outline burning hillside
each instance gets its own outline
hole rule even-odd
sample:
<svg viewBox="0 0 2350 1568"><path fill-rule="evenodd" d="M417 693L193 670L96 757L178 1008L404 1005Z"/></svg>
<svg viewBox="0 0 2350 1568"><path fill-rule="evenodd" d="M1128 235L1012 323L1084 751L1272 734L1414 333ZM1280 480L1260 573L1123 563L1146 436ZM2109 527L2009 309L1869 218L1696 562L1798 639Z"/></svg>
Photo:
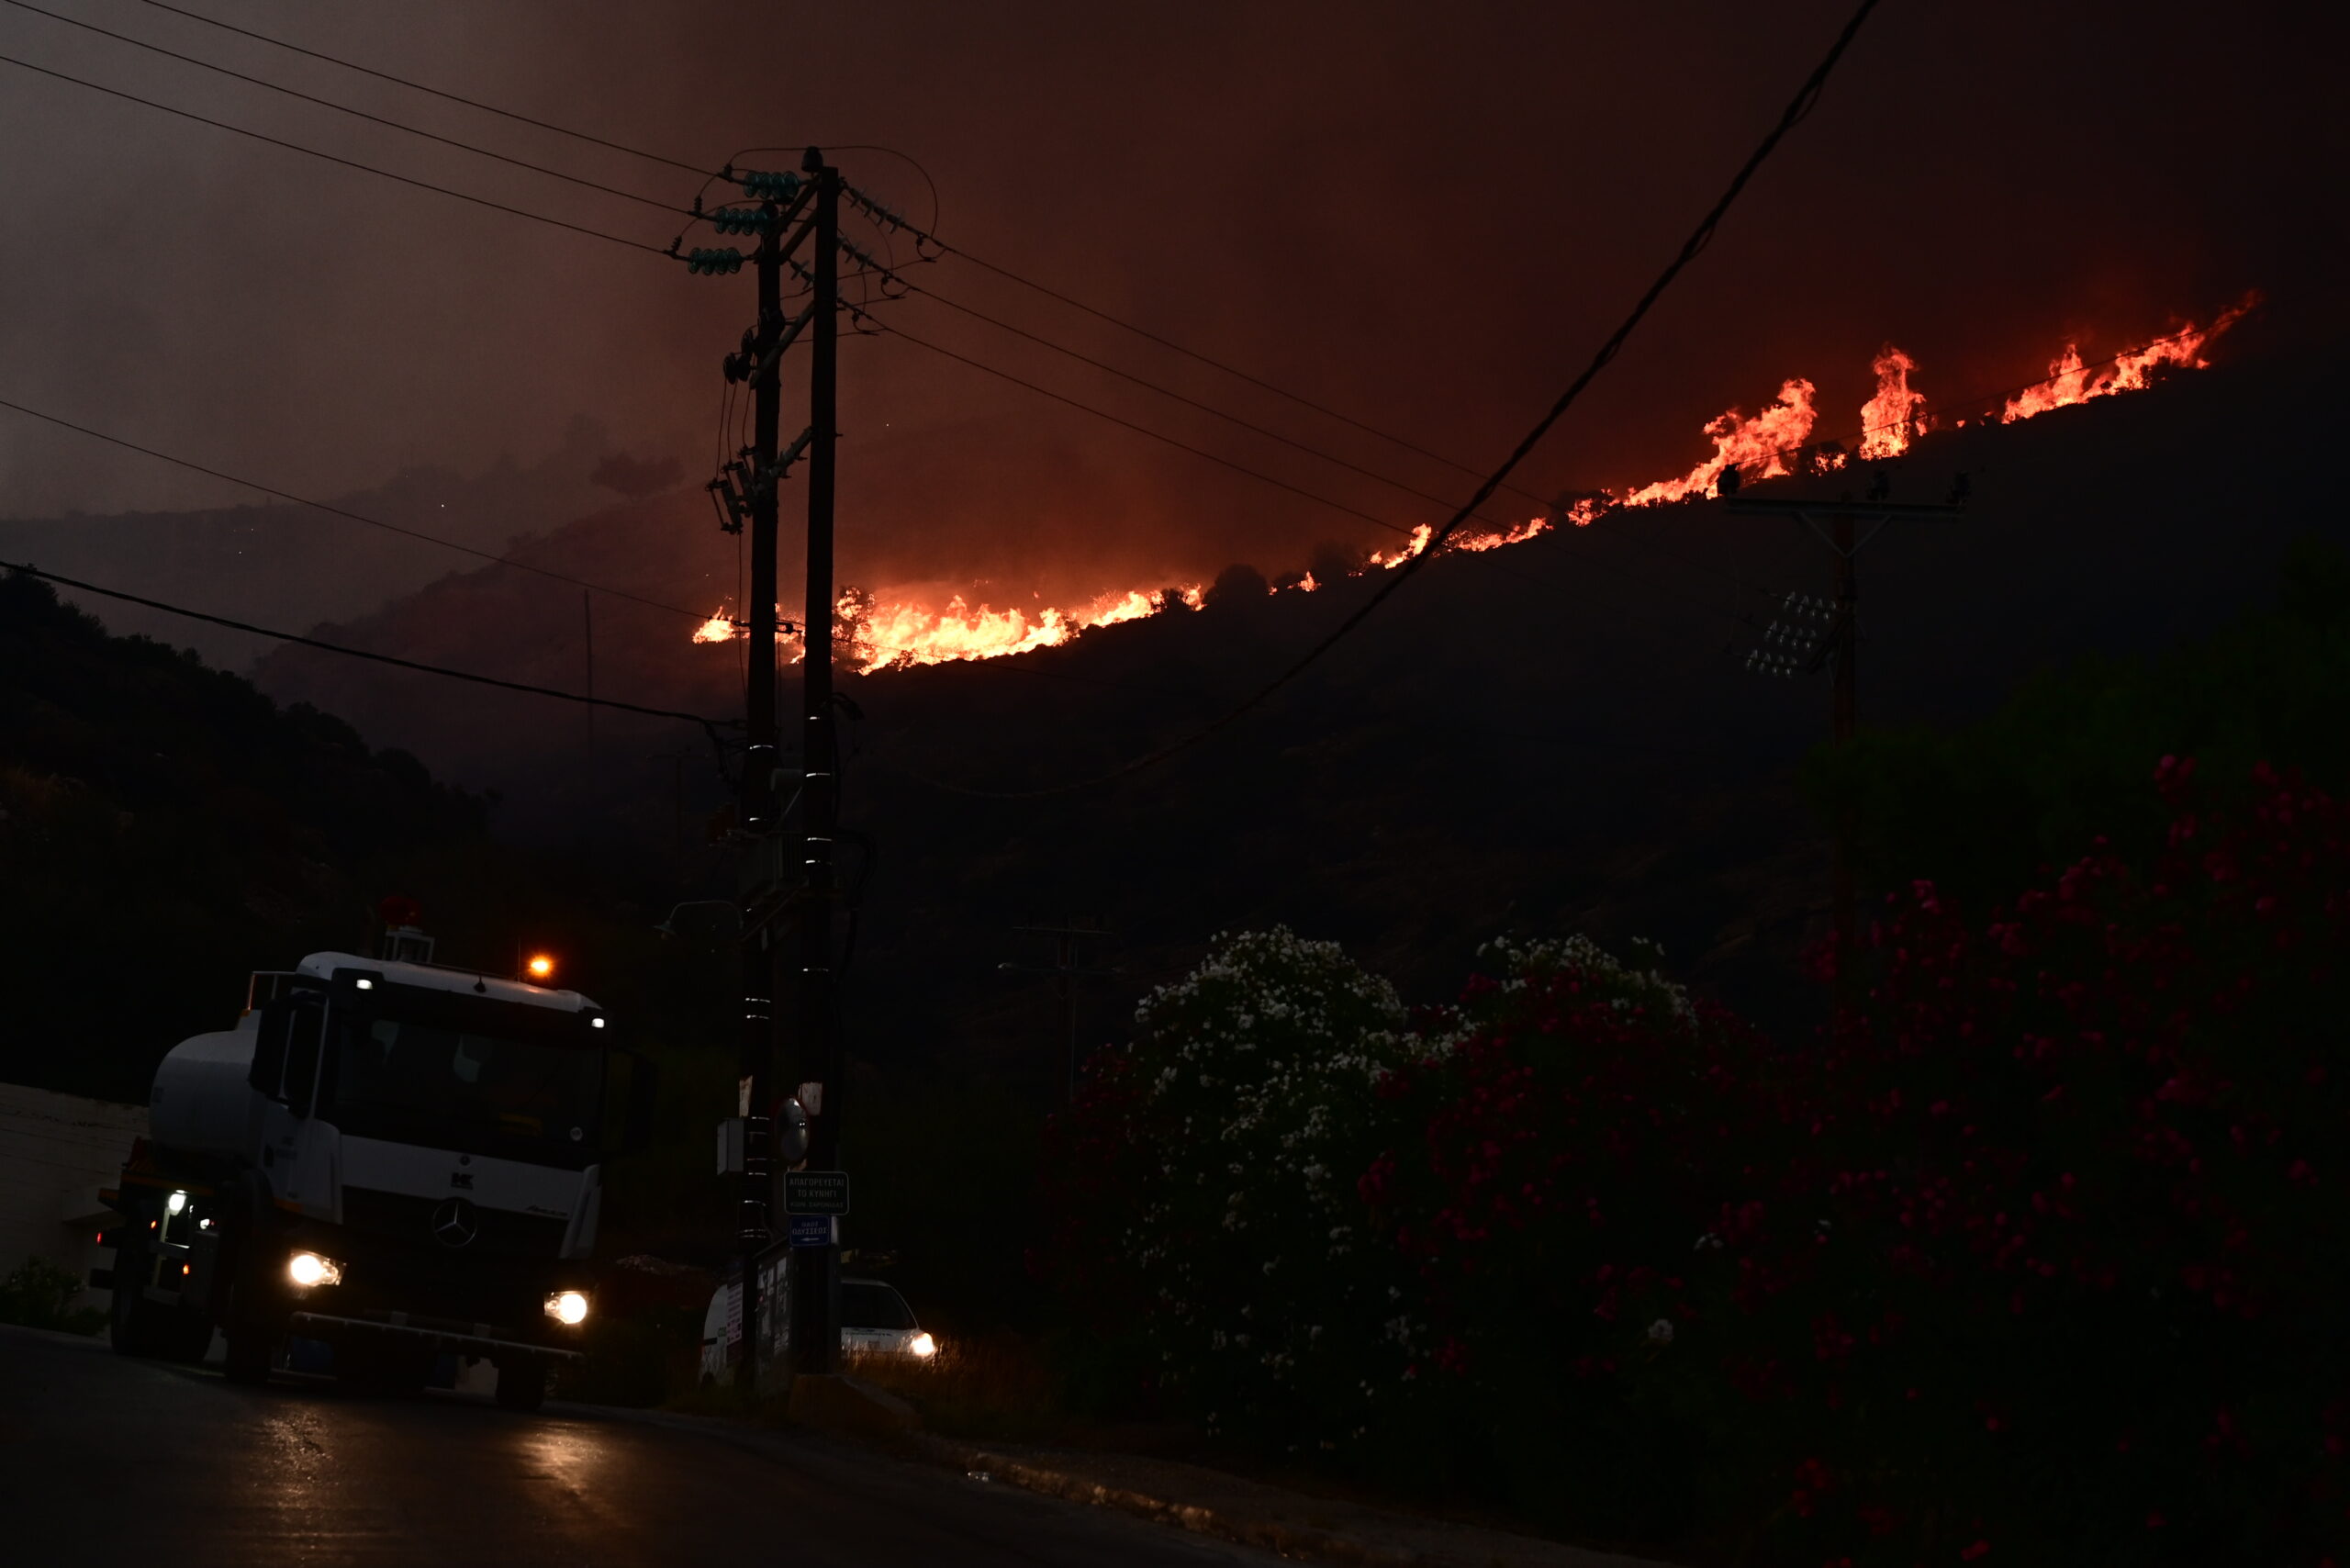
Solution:
<svg viewBox="0 0 2350 1568"><path fill-rule="evenodd" d="M2165 371L2205 368L2205 350L2258 302L2250 295L2201 327L2190 323L2091 365L2072 342L2050 362L2045 377L1992 399L1936 409L1911 380L1920 367L1909 354L1888 342L1872 363L1875 391L1863 406L1852 442L1814 439L1818 418L1813 381L1787 378L1775 398L1751 415L1732 408L1705 425L1714 453L1678 476L1561 502L1511 527L1463 528L1445 547L1449 551L1484 552L1516 545L1560 526L1586 527L1610 510L1660 506L1714 495L1724 474L1734 466L1749 480L1833 472L1854 461L1874 462L1897 457L1930 430L1988 422L2010 423L2094 398L2149 389ZM1088 630L1205 602L1202 586L1193 583L1171 588L1112 590L1080 605L1001 609L955 594L939 605L906 590L844 590L839 605L843 653L863 671L998 657L1065 644ZM1371 553L1355 576L1395 567L1428 549L1435 527L1422 523L1393 550ZM743 623L722 604L692 636L697 644L724 643L741 635ZM1310 572L1273 586L1272 592L1313 592L1321 585Z"/></svg>

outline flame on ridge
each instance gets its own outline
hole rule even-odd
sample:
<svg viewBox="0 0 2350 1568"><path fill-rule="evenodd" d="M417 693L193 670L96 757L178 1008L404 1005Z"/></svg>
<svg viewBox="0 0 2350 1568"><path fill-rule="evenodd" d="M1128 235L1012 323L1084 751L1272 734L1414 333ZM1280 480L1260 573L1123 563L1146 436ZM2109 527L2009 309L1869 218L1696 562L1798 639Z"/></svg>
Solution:
<svg viewBox="0 0 2350 1568"><path fill-rule="evenodd" d="M998 610L955 596L940 610L906 602L881 603L851 588L840 598L838 649L865 674L888 668L1004 656L1064 644L1087 630L1147 617L1179 606L1196 610L1205 604L1204 588L1195 584L1155 593L1138 589L1101 595L1080 609ZM1809 443L1817 420L1814 383L1796 376L1783 383L1776 399L1749 416L1733 407L1705 425L1715 453L1682 476L1624 491L1583 496L1502 532L1464 527L1442 546L1445 552L1484 552L1524 543L1561 524L1586 528L1611 509L1657 506L1716 494L1722 474L1734 465L1751 480L1842 468L1849 457L1837 442ZM2256 292L2218 314L2206 328L2188 325L2096 368L2085 364L2075 343L2050 363L2049 376L2017 394L1981 422L2011 423L2105 396L2148 389L2160 368L2205 369L2204 350L2260 302ZM1919 367L1908 354L1887 342L1871 363L1877 388L1862 409L1861 460L1898 456L1937 422L1909 378ZM1392 552L1372 552L1358 575L1396 568L1429 550L1436 528L1424 522ZM722 605L691 635L695 644L723 643L742 633ZM1309 572L1281 591L1314 592L1326 585Z"/></svg>
<svg viewBox="0 0 2350 1568"><path fill-rule="evenodd" d="M1138 590L1101 595L1080 609L1048 607L1034 612L1014 607L998 610L983 603L974 607L957 593L940 610L902 602L881 603L849 589L838 600L841 653L865 673L895 667L1004 656L1064 644L1085 630L1144 618L1178 604L1196 610L1206 602L1203 586L1194 583L1157 594Z"/></svg>
<svg viewBox="0 0 2350 1568"><path fill-rule="evenodd" d="M1865 460L1894 457L1907 450L1915 435L1923 434L1930 423L1921 412L1927 398L1908 386L1908 375L1919 367L1909 355L1887 342L1871 365L1878 379L1876 394L1862 408L1863 431L1859 454Z"/></svg>
<svg viewBox="0 0 2350 1568"><path fill-rule="evenodd" d="M2068 343L2062 354L2051 363L2049 377L2011 398L1998 417L2003 423L2012 423L2053 409L2118 393L2147 389L2153 370L2168 365L2195 370L2209 366L2200 351L2242 318L2257 301L2255 295L2220 313L2207 329L2188 327L2116 358L2098 375L2084 365L2076 344Z"/></svg>
<svg viewBox="0 0 2350 1568"><path fill-rule="evenodd" d="M1812 402L1815 386L1805 378L1790 378L1783 384L1777 399L1750 418L1732 408L1704 427L1715 442L1716 454L1679 478L1655 482L1615 498L1620 506L1641 507L1666 504L1712 493L1723 471L1734 465L1751 478L1768 478L1790 474L1789 456L1807 442L1817 417Z"/></svg>

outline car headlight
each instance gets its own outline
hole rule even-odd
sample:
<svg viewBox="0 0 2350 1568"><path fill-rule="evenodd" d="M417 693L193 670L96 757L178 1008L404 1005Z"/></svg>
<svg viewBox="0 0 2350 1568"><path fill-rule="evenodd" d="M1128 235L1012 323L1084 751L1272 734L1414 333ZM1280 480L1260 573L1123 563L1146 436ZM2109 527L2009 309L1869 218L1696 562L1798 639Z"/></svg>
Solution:
<svg viewBox="0 0 2350 1568"><path fill-rule="evenodd" d="M287 1275L296 1286L306 1289L317 1286L339 1283L343 1274L341 1263L311 1252L305 1251L293 1254L287 1264Z"/></svg>
<svg viewBox="0 0 2350 1568"><path fill-rule="evenodd" d="M582 1294L574 1290L550 1294L544 1300L544 1310L548 1316L567 1326L575 1326L584 1321L588 1312L588 1299Z"/></svg>
<svg viewBox="0 0 2350 1568"><path fill-rule="evenodd" d="M922 1331L915 1334L908 1342L906 1348L908 1353L919 1358L926 1359L934 1356L937 1350L936 1342L927 1331Z"/></svg>

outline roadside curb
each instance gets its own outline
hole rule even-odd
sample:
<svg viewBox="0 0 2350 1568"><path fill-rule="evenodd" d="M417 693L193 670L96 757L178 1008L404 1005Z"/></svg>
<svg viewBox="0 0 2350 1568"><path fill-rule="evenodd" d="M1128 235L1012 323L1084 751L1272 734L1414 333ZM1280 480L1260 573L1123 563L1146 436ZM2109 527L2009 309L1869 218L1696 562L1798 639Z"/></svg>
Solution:
<svg viewBox="0 0 2350 1568"><path fill-rule="evenodd" d="M873 1447L910 1461L960 1472L974 1482L1003 1484L1056 1499L1100 1507L1286 1557L1361 1568L1676 1568L1669 1563L1527 1537L1483 1527L1321 1498L1194 1465L1110 1453L1013 1452L946 1439L923 1430L918 1411L909 1402L853 1376L795 1378L784 1417L792 1426Z"/></svg>
<svg viewBox="0 0 2350 1568"><path fill-rule="evenodd" d="M927 1434L911 1434L908 1448L929 1462L961 1470L977 1479L999 1479L1029 1490L1071 1501L1113 1508L1146 1518L1288 1556L1373 1568L1417 1568L1430 1560L1416 1551L1382 1547L1340 1532L1235 1518L1205 1506L1181 1503L1133 1489L1113 1485L991 1450L968 1447Z"/></svg>

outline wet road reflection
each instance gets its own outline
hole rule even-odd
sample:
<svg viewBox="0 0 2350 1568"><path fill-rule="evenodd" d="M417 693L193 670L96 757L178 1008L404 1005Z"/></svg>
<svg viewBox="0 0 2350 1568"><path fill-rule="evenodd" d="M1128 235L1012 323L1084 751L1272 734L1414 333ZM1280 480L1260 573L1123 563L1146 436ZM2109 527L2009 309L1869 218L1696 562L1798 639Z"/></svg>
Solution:
<svg viewBox="0 0 2350 1568"><path fill-rule="evenodd" d="M1270 1563L1279 1560L1133 1520L800 1437L559 1412L523 1416L452 1395L408 1399L348 1396L325 1384L282 1382L260 1390L229 1385L207 1371L115 1357L101 1343L0 1327L0 1506L12 1561L254 1564L621 1568L729 1558L811 1568L907 1564Z"/></svg>

